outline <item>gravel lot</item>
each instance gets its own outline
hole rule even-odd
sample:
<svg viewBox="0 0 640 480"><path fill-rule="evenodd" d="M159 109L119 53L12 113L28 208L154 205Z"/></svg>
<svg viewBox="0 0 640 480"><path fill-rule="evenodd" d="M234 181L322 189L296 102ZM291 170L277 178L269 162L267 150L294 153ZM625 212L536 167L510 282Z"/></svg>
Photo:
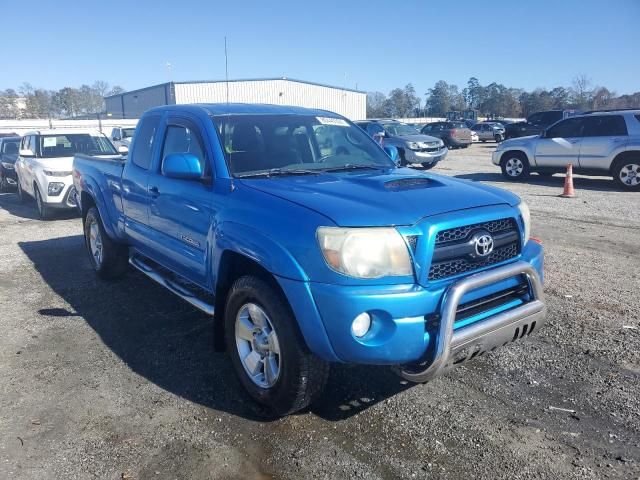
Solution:
<svg viewBox="0 0 640 480"><path fill-rule="evenodd" d="M469 363L426 385L407 385L386 368L334 367L326 394L310 411L282 419L270 419L243 394L225 355L213 352L212 321L137 273L118 283L98 282L90 268L82 242L80 220L69 216L46 222L36 220L34 204L18 205L15 194L0 195L0 478L66 479L345 478L640 478L640 194L618 192L609 178L575 178L577 199L560 199L563 179L532 176L527 184L505 182L490 161L493 144L477 144L466 150L452 151L436 172L497 185L523 196L533 211L533 234L543 239L546 249L546 289L550 321L539 334Z"/></svg>

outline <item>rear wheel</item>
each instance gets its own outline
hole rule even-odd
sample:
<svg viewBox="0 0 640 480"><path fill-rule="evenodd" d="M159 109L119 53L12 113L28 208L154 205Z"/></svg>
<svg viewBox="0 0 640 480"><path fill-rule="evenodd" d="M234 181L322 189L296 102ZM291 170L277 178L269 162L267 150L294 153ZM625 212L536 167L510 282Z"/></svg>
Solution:
<svg viewBox="0 0 640 480"><path fill-rule="evenodd" d="M39 216L41 220L47 220L50 216L50 209L43 200L41 194L37 185L34 185L34 189L37 208Z"/></svg>
<svg viewBox="0 0 640 480"><path fill-rule="evenodd" d="M528 177L530 172L530 167L526 156L521 152L506 152L502 157L500 164L502 172L504 177L511 180L522 180Z"/></svg>
<svg viewBox="0 0 640 480"><path fill-rule="evenodd" d="M91 263L95 271L101 278L110 280L120 278L126 273L128 266L128 253L127 248L114 242L106 233L99 213L96 207L91 207L87 213L84 222L84 230L85 244L89 254Z"/></svg>
<svg viewBox="0 0 640 480"><path fill-rule="evenodd" d="M612 170L614 180L625 189L635 191L640 190L640 158L624 158L616 161Z"/></svg>
<svg viewBox="0 0 640 480"><path fill-rule="evenodd" d="M228 294L225 311L225 336L233 366L243 386L254 400L265 405L279 415L286 415L307 407L320 395L327 381L329 368L327 363L308 351L293 315L283 295L265 281L253 276L243 276L235 282Z"/></svg>

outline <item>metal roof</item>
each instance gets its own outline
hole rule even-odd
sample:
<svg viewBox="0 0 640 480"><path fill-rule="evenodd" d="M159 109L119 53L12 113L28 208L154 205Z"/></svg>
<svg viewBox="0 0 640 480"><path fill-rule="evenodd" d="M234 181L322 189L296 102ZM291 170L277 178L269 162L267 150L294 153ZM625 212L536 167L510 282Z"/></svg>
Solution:
<svg viewBox="0 0 640 480"><path fill-rule="evenodd" d="M364 91L314 82L308 81L285 77L273 77L269 78L253 78L226 80L204 80L190 81L168 82L158 84L147 87L127 91L117 94L104 97L106 99L120 96L125 94L136 93L151 89L173 85L209 83L222 83L267 81L277 81L281 80L317 86L334 89L358 93L367 94Z"/></svg>

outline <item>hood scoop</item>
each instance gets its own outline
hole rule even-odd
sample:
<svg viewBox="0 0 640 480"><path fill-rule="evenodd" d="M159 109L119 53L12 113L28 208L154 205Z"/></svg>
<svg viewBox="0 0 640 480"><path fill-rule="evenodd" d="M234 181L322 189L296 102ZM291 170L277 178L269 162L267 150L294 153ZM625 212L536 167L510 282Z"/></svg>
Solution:
<svg viewBox="0 0 640 480"><path fill-rule="evenodd" d="M396 179L384 183L384 188L388 190L395 191L413 189L419 188L423 188L427 186L434 186L440 183L430 178L424 177L408 177L406 178Z"/></svg>

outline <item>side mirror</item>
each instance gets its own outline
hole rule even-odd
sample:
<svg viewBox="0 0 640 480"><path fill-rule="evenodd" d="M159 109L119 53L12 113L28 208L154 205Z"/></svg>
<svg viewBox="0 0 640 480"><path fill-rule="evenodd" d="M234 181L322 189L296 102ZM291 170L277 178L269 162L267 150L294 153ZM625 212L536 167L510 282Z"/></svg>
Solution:
<svg viewBox="0 0 640 480"><path fill-rule="evenodd" d="M383 147L384 150L387 154L398 167L399 164L399 155L398 150L395 146L389 145Z"/></svg>
<svg viewBox="0 0 640 480"><path fill-rule="evenodd" d="M162 173L165 177L187 180L199 180L202 178L203 174L202 166L198 157L190 153L173 153L165 156L162 165Z"/></svg>
<svg viewBox="0 0 640 480"><path fill-rule="evenodd" d="M122 145L117 148L118 153L119 153L124 156L125 155L127 155L129 151L129 149L127 146L123 145Z"/></svg>
<svg viewBox="0 0 640 480"><path fill-rule="evenodd" d="M19 152L19 156L24 157L34 157L35 155L32 149L20 149Z"/></svg>

